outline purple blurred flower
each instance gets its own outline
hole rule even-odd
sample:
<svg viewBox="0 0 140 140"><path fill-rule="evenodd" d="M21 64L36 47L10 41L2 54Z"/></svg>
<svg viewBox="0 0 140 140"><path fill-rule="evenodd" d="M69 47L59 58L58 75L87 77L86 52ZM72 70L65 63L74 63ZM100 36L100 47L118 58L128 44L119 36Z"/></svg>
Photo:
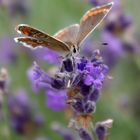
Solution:
<svg viewBox="0 0 140 140"><path fill-rule="evenodd" d="M4 119L5 115L4 108L5 97L7 96L7 93L9 81L8 73L6 69L5 68L1 68L0 71L0 120Z"/></svg>
<svg viewBox="0 0 140 140"><path fill-rule="evenodd" d="M58 123L57 124L56 122L52 124L52 129L56 132L63 137L64 140L78 140L78 139L73 130L69 128L66 128L62 126Z"/></svg>
<svg viewBox="0 0 140 140"><path fill-rule="evenodd" d="M103 42L107 42L108 43L107 48L108 46L110 50L113 49L111 50L117 53L115 54L122 55L123 55L122 44L121 40L114 35L108 32L104 31L103 33L102 31L102 38Z"/></svg>
<svg viewBox="0 0 140 140"><path fill-rule="evenodd" d="M97 102L100 96L100 91L99 90L95 88L91 93L89 96L89 100L95 102Z"/></svg>
<svg viewBox="0 0 140 140"><path fill-rule="evenodd" d="M89 1L91 4L96 6L100 5L99 2L99 0L89 0Z"/></svg>
<svg viewBox="0 0 140 140"><path fill-rule="evenodd" d="M91 38L89 37L81 44L80 49L80 55L90 59L92 57L93 53L94 50L99 49L99 45Z"/></svg>
<svg viewBox="0 0 140 140"><path fill-rule="evenodd" d="M29 12L28 5L29 7L29 2L25 0L1 0L1 4L0 2L1 6L4 6L2 7L7 8L7 10L12 17L19 16L17 15L27 16L28 10Z"/></svg>
<svg viewBox="0 0 140 140"><path fill-rule="evenodd" d="M35 59L42 61L44 61L50 64L55 64L59 65L60 63L60 55L58 53L47 48L41 48L37 49L33 51L32 50L32 55L33 55Z"/></svg>
<svg viewBox="0 0 140 140"><path fill-rule="evenodd" d="M104 62L110 66L110 67L114 65L119 59L120 58L124 55L124 52L122 46L122 41L118 38L112 34L106 31L105 30L102 34L102 38L103 42L107 42L109 44L105 46L104 47L102 51L102 53L103 59L106 61Z"/></svg>
<svg viewBox="0 0 140 140"><path fill-rule="evenodd" d="M66 108L66 104L67 98L66 91L64 90L48 90L46 93L46 98L47 96L46 101L46 103L47 107L55 111L60 111L65 109Z"/></svg>
<svg viewBox="0 0 140 140"><path fill-rule="evenodd" d="M111 128L113 123L113 120L112 119L108 119L108 120L101 122L96 123L96 125L95 132L98 139L98 140L102 140L106 139L107 133L108 128Z"/></svg>
<svg viewBox="0 0 140 140"><path fill-rule="evenodd" d="M33 68L29 69L27 75L28 73L28 76L32 84L32 86L35 92L36 91L37 91L41 89L42 88L46 90L47 90L46 93L46 98L47 96L46 101L47 101L46 104L48 107L49 108L55 111L60 111L64 109L65 109L66 105L66 98L67 100L66 91L64 90L58 90L61 89L64 87L64 83L63 79L59 78L55 78L51 77L45 72L35 63Z"/></svg>
<svg viewBox="0 0 140 140"><path fill-rule="evenodd" d="M8 76L7 70L5 68L1 68L0 71L0 91L4 93L7 89L9 77Z"/></svg>
<svg viewBox="0 0 140 140"><path fill-rule="evenodd" d="M92 140L91 136L90 135L87 131L88 130L86 130L82 128L79 130L79 135L81 139L82 140Z"/></svg>
<svg viewBox="0 0 140 140"><path fill-rule="evenodd" d="M122 12L124 11L120 12L115 12L114 10L114 15L112 12L112 15L108 16L107 20L106 20L104 29L108 31L109 32L110 32L115 35L119 35L123 33L131 26L133 22L132 23L132 18L130 16L124 15L126 14ZM117 18L112 18L112 16L114 16Z"/></svg>
<svg viewBox="0 0 140 140"><path fill-rule="evenodd" d="M128 54L133 54L137 52L138 48L138 46L136 42L131 35L132 34L129 30L132 26L132 19L129 17L124 14L122 10L120 13L116 14L116 18L115 19L113 18L108 17L108 18L106 21L103 32L101 37L102 41L107 43L109 45L105 45L102 51L102 55L106 63L111 67L115 65L118 61L121 58Z"/></svg>
<svg viewBox="0 0 140 140"><path fill-rule="evenodd" d="M110 2L114 2L114 6L117 7L119 4L120 6L120 0L89 0L89 3L95 6L98 6L109 3Z"/></svg>
<svg viewBox="0 0 140 140"><path fill-rule="evenodd" d="M8 101L11 119L11 124L13 128L14 129L18 132L20 133L24 133L25 129L24 131L24 125L29 122L30 122L31 118L31 112L30 112L28 99L25 92L23 91L18 91L18 92L17 96L11 96L9 97L9 101Z"/></svg>
<svg viewBox="0 0 140 140"><path fill-rule="evenodd" d="M26 92L23 90L18 90L15 95L10 95L8 98L8 105L10 114L10 118L11 126L15 131L21 134L25 134L29 132L27 131L32 131L34 130L30 130L35 126L39 126L43 123L42 122L39 118L38 120L36 114L33 118L32 113L32 111L31 104L28 97Z"/></svg>
<svg viewBox="0 0 140 140"><path fill-rule="evenodd" d="M0 61L1 59L0 64L5 65L6 64L15 63L17 59L17 55L16 51L14 47L14 44L13 39L8 36L4 35L6 36L1 36L0 41L0 53L1 51L0 56Z"/></svg>
<svg viewBox="0 0 140 140"><path fill-rule="evenodd" d="M52 78L45 72L36 64L36 61L32 67L28 69L27 74L28 77L32 84L32 89L36 92L40 90L42 88L48 88L48 87L51 82Z"/></svg>

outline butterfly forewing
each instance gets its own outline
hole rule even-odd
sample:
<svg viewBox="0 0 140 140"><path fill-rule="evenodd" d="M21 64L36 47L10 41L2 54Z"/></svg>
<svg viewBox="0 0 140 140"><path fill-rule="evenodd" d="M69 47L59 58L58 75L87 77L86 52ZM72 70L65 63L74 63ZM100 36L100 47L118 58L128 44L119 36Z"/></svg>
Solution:
<svg viewBox="0 0 140 140"><path fill-rule="evenodd" d="M37 47L42 45L42 47L47 47L53 50L61 52L66 52L70 51L70 50L67 45L63 42L45 33L34 28L29 26L30 25L19 24L21 25L18 25L16 29L18 33L22 34L26 36L27 36L29 37L25 37L21 38L23 37L19 38L21 37L14 39L18 42L25 45L25 46L29 47L30 44L30 48L37 48ZM34 47L33 45L34 43Z"/></svg>
<svg viewBox="0 0 140 140"><path fill-rule="evenodd" d="M109 4L94 8L90 9L92 10L87 11L85 15L82 18L80 22L80 28L77 36L77 40L76 42L79 47L79 44L95 29L101 22L108 13L112 7L113 3L109 3Z"/></svg>
<svg viewBox="0 0 140 140"><path fill-rule="evenodd" d="M57 32L53 37L54 37L64 42L69 44L70 43L74 44L76 40L77 35L79 30L79 24L74 24L72 25L71 25Z"/></svg>

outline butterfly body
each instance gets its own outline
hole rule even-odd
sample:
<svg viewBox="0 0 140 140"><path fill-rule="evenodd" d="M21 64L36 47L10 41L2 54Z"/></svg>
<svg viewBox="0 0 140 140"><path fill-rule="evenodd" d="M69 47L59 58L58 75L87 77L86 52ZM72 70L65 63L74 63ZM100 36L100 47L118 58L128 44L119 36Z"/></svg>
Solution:
<svg viewBox="0 0 140 140"><path fill-rule="evenodd" d="M25 37L19 37L15 38L15 41L20 43L27 47L32 48L30 49L35 49L39 47L46 47L55 51L66 54L70 54L74 55L78 53L80 49L80 45L86 38L100 23L105 17L108 13L112 7L113 3L108 3L108 4L98 7L93 8L86 12L84 16L81 18L80 23L81 24L74 24L65 28L64 29L59 31L53 36L50 35L41 31L30 26L25 24L21 24L16 27L16 31L20 34L25 35Z"/></svg>

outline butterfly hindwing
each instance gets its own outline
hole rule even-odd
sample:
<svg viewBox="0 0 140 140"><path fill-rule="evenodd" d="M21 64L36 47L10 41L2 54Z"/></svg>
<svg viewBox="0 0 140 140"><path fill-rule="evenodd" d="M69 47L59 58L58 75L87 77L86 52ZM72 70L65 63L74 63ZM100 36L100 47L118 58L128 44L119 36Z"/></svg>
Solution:
<svg viewBox="0 0 140 140"><path fill-rule="evenodd" d="M70 50L68 49L66 48L68 47L62 46L64 45L58 42L52 41L54 42L50 41L51 42L47 41L48 42L41 40L30 37L18 37L14 39L16 40L15 41L20 43L27 47L32 48L30 49L35 49L39 47L46 47L59 52L66 52Z"/></svg>
<svg viewBox="0 0 140 140"><path fill-rule="evenodd" d="M77 42L76 42L78 46L79 46L82 41L97 27L108 13L112 7L113 3L109 3L105 5L99 7L93 8L85 13L85 14L81 19L80 23L80 27L77 37Z"/></svg>
<svg viewBox="0 0 140 140"><path fill-rule="evenodd" d="M23 45L32 49L35 49L37 47L46 46L48 45L43 42L44 41L39 42L37 39L29 37L17 37L16 39L15 37L15 42L17 42L23 44Z"/></svg>
<svg viewBox="0 0 140 140"><path fill-rule="evenodd" d="M72 25L71 25L57 32L53 37L54 37L64 42L69 44L70 43L74 44L76 40L77 35L79 30L79 24L74 24Z"/></svg>

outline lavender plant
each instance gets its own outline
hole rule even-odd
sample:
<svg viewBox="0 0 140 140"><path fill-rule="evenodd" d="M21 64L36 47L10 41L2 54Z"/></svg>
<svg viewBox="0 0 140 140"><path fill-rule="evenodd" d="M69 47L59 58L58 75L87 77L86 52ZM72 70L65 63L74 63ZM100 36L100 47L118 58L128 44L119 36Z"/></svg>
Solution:
<svg viewBox="0 0 140 140"><path fill-rule="evenodd" d="M21 89L16 91L17 92L12 93L8 86L9 81L9 77L6 69L2 68L0 71L0 121L4 123L4 129L2 129L1 134L2 136L3 134L3 138L6 139L10 140L13 135L14 132L21 135L26 139L34 139L37 135L33 133L38 130L43 123L43 116L39 113L33 113L33 108L25 90ZM2 131L6 131L7 132L6 134Z"/></svg>
<svg viewBox="0 0 140 140"><path fill-rule="evenodd" d="M0 54L0 58L1 62L0 60L0 65L13 64L15 64L17 61L18 56L15 50L14 43L13 39L8 35L2 35L4 36L0 36L0 47L1 45L0 50L1 53Z"/></svg>
<svg viewBox="0 0 140 140"><path fill-rule="evenodd" d="M71 112L70 121L68 126L78 131L79 135L83 140L92 139L92 137L90 133L92 121L92 117L96 110L96 104L101 94L100 91L102 87L103 83L107 76L108 71L109 69L107 65L105 65L101 56L99 50L95 50L92 55L93 56L89 59L88 60L85 56L81 57L80 55L76 56L69 56L62 59L61 65L57 71L54 75L51 75L47 73L42 69L41 69L37 63L34 63L33 69L30 72L32 79L35 87L39 89L42 88L46 89L46 94L48 98L47 97L48 104L47 102L48 107L56 111L66 108ZM103 129L99 127L99 131L97 127L95 131L92 129L94 133L101 133L99 132ZM105 130L104 134L100 134L106 136L106 128L104 128ZM112 123L112 121L109 122Z"/></svg>
<svg viewBox="0 0 140 140"><path fill-rule="evenodd" d="M109 128L105 126L111 125L113 121L109 120L97 124L95 129L92 124L93 115L96 111L96 104L100 96L100 91L105 80L107 76L109 68L104 63L99 50L95 50L89 58L85 57L80 54L80 44L89 34L104 18L108 13L112 7L113 3L108 3L108 4L95 8L89 10L82 18L80 22L80 25L76 24L72 25L57 33L53 36L46 34L28 25L21 24L16 27L16 31L20 34L26 35L28 37L18 37L14 40L30 48L38 48L39 46L46 47L53 50L57 52L62 52L66 54L61 58L60 64L57 70L54 74L49 74L42 69L36 62L34 63L33 70L29 72L30 79L34 85L35 89L39 89L43 88L48 92L46 93L48 102L47 103L48 107L54 109L52 110L58 111L65 108L69 113L69 122L68 127L76 130L82 140L91 140L95 137L100 140L106 139L107 128Z"/></svg>

